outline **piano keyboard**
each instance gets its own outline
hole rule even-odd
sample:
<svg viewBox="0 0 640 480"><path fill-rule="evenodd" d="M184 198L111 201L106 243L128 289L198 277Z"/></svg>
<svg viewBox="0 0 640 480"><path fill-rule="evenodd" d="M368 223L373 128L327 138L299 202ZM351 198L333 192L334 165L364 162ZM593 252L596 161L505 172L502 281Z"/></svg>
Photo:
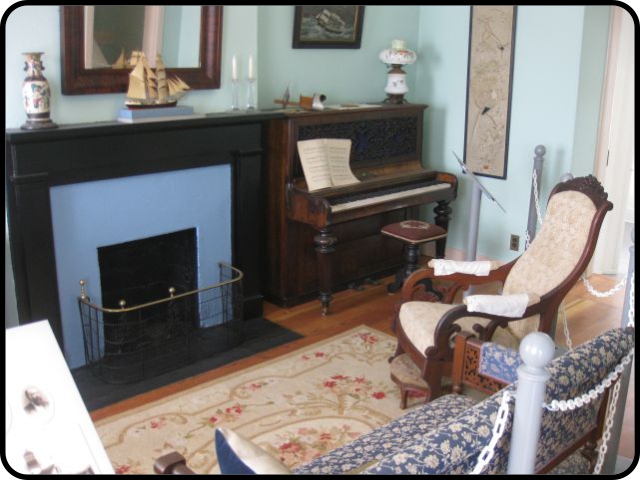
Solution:
<svg viewBox="0 0 640 480"><path fill-rule="evenodd" d="M352 197L341 199L336 199L332 204L331 211L334 213L342 211L349 210L366 206L395 200L434 191L450 188L451 184L444 182L433 183L435 184L406 189L393 189L397 191L388 192L388 190L381 192L362 194L363 198L358 198Z"/></svg>

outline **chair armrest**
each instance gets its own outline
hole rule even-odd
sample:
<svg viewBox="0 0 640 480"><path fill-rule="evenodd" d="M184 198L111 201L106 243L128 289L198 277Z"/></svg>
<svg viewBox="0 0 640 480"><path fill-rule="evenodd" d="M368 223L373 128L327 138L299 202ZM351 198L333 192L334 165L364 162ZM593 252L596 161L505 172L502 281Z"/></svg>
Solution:
<svg viewBox="0 0 640 480"><path fill-rule="evenodd" d="M470 312L479 312L493 314L513 318L521 318L520 315L525 311L527 307L540 303L540 297L534 294L523 294L501 295L497 294L495 295L477 295L467 296L463 301Z"/></svg>
<svg viewBox="0 0 640 480"><path fill-rule="evenodd" d="M492 271L486 276L479 276L461 273L455 273L450 275L436 276L433 268L427 267L422 268L415 271L406 279L401 292L401 302L405 302L415 300L419 300L423 297L428 296L425 283L426 284L434 280L449 282L448 286L439 284L437 288L438 292L442 295L442 303L451 304L457 292L461 289L465 290L472 285L479 285L496 282L504 283L504 282L516 260L514 260Z"/></svg>
<svg viewBox="0 0 640 480"><path fill-rule="evenodd" d="M449 359L453 359L453 352L450 344L450 340L453 336L461 331L461 327L455 323L458 320L465 317L471 317L484 318L491 321L486 325L476 324L472 327L479 338L484 341L489 341L498 327L506 327L509 322L522 320L531 316L540 314L547 307L548 303L541 296L540 301L527 307L523 314L518 317L509 317L479 312L469 312L466 305L459 305L451 309L442 316L438 322L434 331L434 345L428 348L425 354L427 358Z"/></svg>

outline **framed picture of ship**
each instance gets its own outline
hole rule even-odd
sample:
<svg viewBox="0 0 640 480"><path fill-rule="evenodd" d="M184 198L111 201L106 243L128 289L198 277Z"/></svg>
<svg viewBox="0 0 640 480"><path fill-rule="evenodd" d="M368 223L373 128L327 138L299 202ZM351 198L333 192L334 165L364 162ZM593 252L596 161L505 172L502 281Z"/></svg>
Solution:
<svg viewBox="0 0 640 480"><path fill-rule="evenodd" d="M295 6L293 41L293 48L318 48L327 49L331 48L354 49L359 49L361 45L364 11L364 6L346 6L333 5L329 6Z"/></svg>

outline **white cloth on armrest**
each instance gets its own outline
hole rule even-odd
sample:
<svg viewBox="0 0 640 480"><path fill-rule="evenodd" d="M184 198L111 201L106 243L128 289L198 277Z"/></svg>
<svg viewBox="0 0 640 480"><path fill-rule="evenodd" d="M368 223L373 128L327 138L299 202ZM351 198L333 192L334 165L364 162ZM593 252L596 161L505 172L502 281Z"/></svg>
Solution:
<svg viewBox="0 0 640 480"><path fill-rule="evenodd" d="M521 317L532 299L525 293L520 294L504 295L472 295L465 298L464 302L467 306L468 312L477 312L490 314L513 318ZM538 301L539 298L534 300Z"/></svg>
<svg viewBox="0 0 640 480"><path fill-rule="evenodd" d="M485 276L489 275L490 271L495 268L495 262L487 261L459 261L440 259L433 259L429 261L428 266L434 269L435 276L448 275L455 273L461 273L479 276Z"/></svg>

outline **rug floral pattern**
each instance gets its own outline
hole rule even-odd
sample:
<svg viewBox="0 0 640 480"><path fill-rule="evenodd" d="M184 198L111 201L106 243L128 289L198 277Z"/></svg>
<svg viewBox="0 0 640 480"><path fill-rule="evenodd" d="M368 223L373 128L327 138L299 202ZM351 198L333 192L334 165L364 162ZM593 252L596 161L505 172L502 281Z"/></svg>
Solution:
<svg viewBox="0 0 640 480"><path fill-rule="evenodd" d="M395 349L395 338L363 326L316 344L229 376L221 378L134 410L97 422L96 427L116 472L122 474L153 473L153 463L159 456L175 450L185 456L188 465L198 473L218 473L213 437L215 427L221 425L231 428L264 448L290 468L303 464L354 439L378 426L388 422L404 413L399 407L399 391L389 377L388 359Z"/></svg>

